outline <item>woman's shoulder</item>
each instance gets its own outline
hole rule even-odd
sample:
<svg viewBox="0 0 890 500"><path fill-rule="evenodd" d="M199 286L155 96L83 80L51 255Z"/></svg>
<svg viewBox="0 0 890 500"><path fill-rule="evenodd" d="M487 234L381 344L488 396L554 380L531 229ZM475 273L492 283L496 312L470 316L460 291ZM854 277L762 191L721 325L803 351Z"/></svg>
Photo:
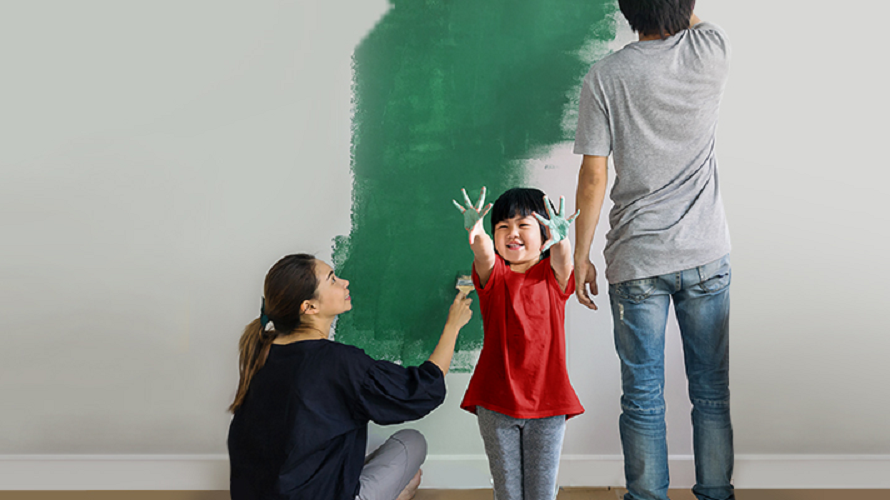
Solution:
<svg viewBox="0 0 890 500"><path fill-rule="evenodd" d="M336 380L340 383L357 384L364 380L375 363L374 359L367 355L361 348L330 340L318 340L316 345L310 347L311 351L306 353L306 359L314 369L317 374L324 374L332 380Z"/></svg>
<svg viewBox="0 0 890 500"><path fill-rule="evenodd" d="M342 359L347 359L352 361L363 360L370 362L375 361L359 347L335 341L336 340L327 340L324 349Z"/></svg>
<svg viewBox="0 0 890 500"><path fill-rule="evenodd" d="M283 345L272 345L278 354L285 356L294 355L301 357L307 357L327 363L341 363L354 364L373 363L373 359L364 352L361 348L328 339L317 339L315 340L304 340Z"/></svg>

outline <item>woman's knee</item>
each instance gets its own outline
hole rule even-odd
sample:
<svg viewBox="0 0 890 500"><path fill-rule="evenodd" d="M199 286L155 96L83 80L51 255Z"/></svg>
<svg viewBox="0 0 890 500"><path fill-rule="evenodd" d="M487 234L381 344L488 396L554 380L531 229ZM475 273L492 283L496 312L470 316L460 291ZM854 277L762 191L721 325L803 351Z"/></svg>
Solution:
<svg viewBox="0 0 890 500"><path fill-rule="evenodd" d="M422 464L427 455L428 445L426 440L422 433L414 429L402 429L393 434L390 439L398 440L405 448L408 455L414 457L420 457L419 460Z"/></svg>

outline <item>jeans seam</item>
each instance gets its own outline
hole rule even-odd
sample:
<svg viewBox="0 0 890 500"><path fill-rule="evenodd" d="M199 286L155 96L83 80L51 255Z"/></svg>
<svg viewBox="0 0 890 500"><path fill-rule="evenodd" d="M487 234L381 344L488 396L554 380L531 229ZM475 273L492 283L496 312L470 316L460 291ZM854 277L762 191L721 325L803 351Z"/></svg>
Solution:
<svg viewBox="0 0 890 500"><path fill-rule="evenodd" d="M728 406L730 402L729 399L723 400L710 400L695 398L691 398L691 402L695 405L709 406L716 407Z"/></svg>
<svg viewBox="0 0 890 500"><path fill-rule="evenodd" d="M667 407L664 405L648 408L632 408L626 405L622 404L620 405L622 410L637 413L648 414L652 414L663 413Z"/></svg>

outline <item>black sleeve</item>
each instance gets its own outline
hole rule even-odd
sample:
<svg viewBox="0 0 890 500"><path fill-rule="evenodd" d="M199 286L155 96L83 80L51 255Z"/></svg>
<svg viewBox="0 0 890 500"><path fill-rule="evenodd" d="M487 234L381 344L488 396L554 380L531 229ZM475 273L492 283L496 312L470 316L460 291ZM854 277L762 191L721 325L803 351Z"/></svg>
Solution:
<svg viewBox="0 0 890 500"><path fill-rule="evenodd" d="M440 405L444 400L446 390L442 371L434 364L428 361L417 367L403 367L387 361L375 361L368 371L360 387L356 410L360 415L370 420L383 425L394 424L421 418Z"/></svg>

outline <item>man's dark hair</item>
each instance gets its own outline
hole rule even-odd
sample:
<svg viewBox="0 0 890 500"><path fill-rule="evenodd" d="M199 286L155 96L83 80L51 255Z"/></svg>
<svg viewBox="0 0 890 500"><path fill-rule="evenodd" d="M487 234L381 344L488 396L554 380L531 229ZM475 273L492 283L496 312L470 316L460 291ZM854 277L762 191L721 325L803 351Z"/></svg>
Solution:
<svg viewBox="0 0 890 500"><path fill-rule="evenodd" d="M663 38L677 33L689 27L690 21L696 0L619 0L619 8L634 31L646 35L659 35Z"/></svg>

